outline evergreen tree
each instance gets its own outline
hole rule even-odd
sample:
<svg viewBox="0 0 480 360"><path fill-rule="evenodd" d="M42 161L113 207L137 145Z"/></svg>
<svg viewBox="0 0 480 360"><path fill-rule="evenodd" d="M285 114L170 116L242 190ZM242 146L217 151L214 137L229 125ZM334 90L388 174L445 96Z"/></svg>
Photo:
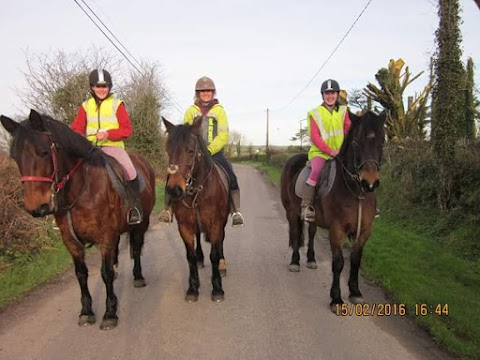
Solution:
<svg viewBox="0 0 480 360"><path fill-rule="evenodd" d="M438 193L438 206L441 211L445 211L453 207L453 184L456 143L460 136L465 135L465 113L464 109L465 103L465 73L461 58L462 53L460 48L461 36L460 29L459 4L458 0L439 0L438 10L439 18L439 27L436 32L436 41L437 47L434 59L434 86L432 94L433 98L432 121L432 138L434 150L437 157L437 163L439 171L439 179L440 185Z"/></svg>

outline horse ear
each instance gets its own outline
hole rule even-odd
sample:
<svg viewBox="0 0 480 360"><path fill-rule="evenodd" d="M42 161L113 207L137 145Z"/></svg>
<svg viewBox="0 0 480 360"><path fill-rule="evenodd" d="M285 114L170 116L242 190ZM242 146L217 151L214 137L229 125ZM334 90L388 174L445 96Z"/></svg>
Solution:
<svg viewBox="0 0 480 360"><path fill-rule="evenodd" d="M353 125L353 123L357 123L359 122L361 117L359 116L358 116L350 111L348 111L349 118L351 121Z"/></svg>
<svg viewBox="0 0 480 360"><path fill-rule="evenodd" d="M386 110L383 110L378 116L379 118L379 122L380 120L382 124L385 124L387 116L387 114Z"/></svg>
<svg viewBox="0 0 480 360"><path fill-rule="evenodd" d="M162 120L166 128L166 130L169 134L170 131L175 125L170 122L164 117L162 115Z"/></svg>
<svg viewBox="0 0 480 360"><path fill-rule="evenodd" d="M198 133L201 128L202 123L203 119L203 116L196 116L194 119L192 126L192 131L196 132Z"/></svg>
<svg viewBox="0 0 480 360"><path fill-rule="evenodd" d="M46 131L46 129L44 121L42 117L38 112L33 109L32 108L29 116L29 120L34 130L42 131Z"/></svg>
<svg viewBox="0 0 480 360"><path fill-rule="evenodd" d="M16 122L10 118L2 115L0 116L0 120L3 126L9 133L13 135L18 127L20 126L19 123Z"/></svg>

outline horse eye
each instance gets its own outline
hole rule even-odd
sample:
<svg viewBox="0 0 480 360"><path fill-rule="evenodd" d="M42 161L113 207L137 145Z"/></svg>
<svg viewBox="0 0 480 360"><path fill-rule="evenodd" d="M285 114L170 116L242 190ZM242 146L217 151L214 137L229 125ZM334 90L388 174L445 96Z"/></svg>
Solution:
<svg viewBox="0 0 480 360"><path fill-rule="evenodd" d="M195 154L195 150L193 149L189 149L188 152L189 155L193 156Z"/></svg>
<svg viewBox="0 0 480 360"><path fill-rule="evenodd" d="M50 155L50 151L47 149L43 149L45 150L41 150L39 154L41 156L39 157L46 158Z"/></svg>

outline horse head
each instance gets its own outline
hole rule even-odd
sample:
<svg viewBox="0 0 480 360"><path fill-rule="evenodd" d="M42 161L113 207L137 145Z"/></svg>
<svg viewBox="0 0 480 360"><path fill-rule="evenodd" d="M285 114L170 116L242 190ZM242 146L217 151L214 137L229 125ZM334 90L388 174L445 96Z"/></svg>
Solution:
<svg viewBox="0 0 480 360"><path fill-rule="evenodd" d="M166 186L169 193L173 199L179 199L185 196L193 185L194 182L202 171L202 166L204 162L211 163L211 158L201 135L202 127L202 117L196 118L192 125L187 124L183 125L175 125L168 121L166 118L162 117L168 135L166 143L166 150L169 160L169 164L167 168L168 178Z"/></svg>
<svg viewBox="0 0 480 360"><path fill-rule="evenodd" d="M57 169L57 163L55 143L51 140L51 136L47 131L44 118L34 110L31 110L29 117L20 124L5 116L1 115L1 122L5 129L12 135L13 139L10 150L10 154L17 164L21 175L21 180L24 185L24 204L25 208L32 216L37 217L44 216L53 213L56 208L56 204L54 200L54 186Z"/></svg>
<svg viewBox="0 0 480 360"><path fill-rule="evenodd" d="M370 111L365 112L361 117L349 112L352 125L343 144L339 156L343 163L344 167L349 174L359 182L361 189L366 192L373 192L380 185L380 165L385 137L385 133L384 126L386 118L385 111L378 115Z"/></svg>
<svg viewBox="0 0 480 360"><path fill-rule="evenodd" d="M28 118L20 123L2 115L0 120L5 129L12 135L13 139L10 150L10 154L17 164L24 187L24 207L33 217L41 217L55 212L57 208L57 195L80 164L82 158L90 158L99 153L92 152L92 146L88 140L72 131L67 125L46 115L42 115L32 109Z"/></svg>

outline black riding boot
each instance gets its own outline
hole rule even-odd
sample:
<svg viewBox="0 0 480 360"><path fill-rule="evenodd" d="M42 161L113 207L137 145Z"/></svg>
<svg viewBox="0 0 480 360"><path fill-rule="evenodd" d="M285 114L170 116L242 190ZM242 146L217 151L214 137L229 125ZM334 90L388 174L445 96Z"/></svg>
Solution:
<svg viewBox="0 0 480 360"><path fill-rule="evenodd" d="M135 179L127 182L127 189L131 203L132 207L130 209L128 214L127 221L129 225L133 225L141 223L143 219L143 209L140 194L140 188L138 176Z"/></svg>

